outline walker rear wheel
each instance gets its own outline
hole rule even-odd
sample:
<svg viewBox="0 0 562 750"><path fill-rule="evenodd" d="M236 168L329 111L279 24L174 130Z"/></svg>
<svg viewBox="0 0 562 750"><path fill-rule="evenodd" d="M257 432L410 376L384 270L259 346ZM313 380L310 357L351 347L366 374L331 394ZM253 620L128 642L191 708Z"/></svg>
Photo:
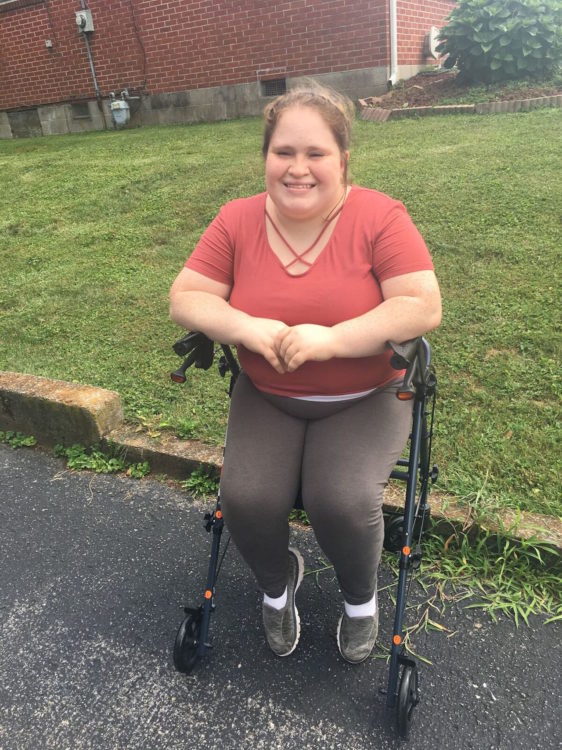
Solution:
<svg viewBox="0 0 562 750"><path fill-rule="evenodd" d="M385 526L384 540L383 544L385 549L390 552L396 552L401 549L404 524L404 515L399 515L389 519Z"/></svg>
<svg viewBox="0 0 562 750"><path fill-rule="evenodd" d="M413 715L413 711L419 702L418 679L417 666L405 665L402 674L398 696L397 711L397 724L398 734L405 739L408 737Z"/></svg>
<svg viewBox="0 0 562 750"><path fill-rule="evenodd" d="M193 669L200 658L199 647L201 627L201 612L191 613L184 619L179 628L175 640L173 652L173 660L175 668L180 672L185 673L190 673Z"/></svg>

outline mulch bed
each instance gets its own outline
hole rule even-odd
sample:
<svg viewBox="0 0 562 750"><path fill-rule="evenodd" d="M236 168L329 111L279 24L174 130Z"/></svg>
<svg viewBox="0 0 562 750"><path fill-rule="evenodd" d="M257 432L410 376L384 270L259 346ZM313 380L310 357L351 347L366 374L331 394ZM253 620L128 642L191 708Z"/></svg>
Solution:
<svg viewBox="0 0 562 750"><path fill-rule="evenodd" d="M368 106L389 109L407 108L438 105L443 98L451 99L469 94L471 86L459 84L454 73L445 72L441 73L421 73L405 81L403 85L399 85L386 94L378 97L368 97L359 103L365 102ZM543 96L551 96L562 93L561 87L540 85L532 86L528 85L517 88L512 85L508 86L496 84L488 87L486 95L481 101L511 101L525 99L530 99Z"/></svg>

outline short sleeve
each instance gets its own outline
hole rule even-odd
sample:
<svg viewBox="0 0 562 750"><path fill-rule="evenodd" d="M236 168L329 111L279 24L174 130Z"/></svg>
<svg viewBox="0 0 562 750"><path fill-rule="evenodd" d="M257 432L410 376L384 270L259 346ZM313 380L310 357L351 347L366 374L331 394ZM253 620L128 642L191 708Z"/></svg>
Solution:
<svg viewBox="0 0 562 750"><path fill-rule="evenodd" d="M203 234L190 257L186 261L184 266L216 281L232 286L233 282L234 247L234 239L228 225L225 206L223 206L217 216L211 223Z"/></svg>
<svg viewBox="0 0 562 750"><path fill-rule="evenodd" d="M423 270L434 270L433 262L426 245L419 231L408 214L403 204L397 201L393 201L393 205L385 215L382 224L375 237L372 249L372 262L373 272L377 279L381 282L392 277Z"/></svg>

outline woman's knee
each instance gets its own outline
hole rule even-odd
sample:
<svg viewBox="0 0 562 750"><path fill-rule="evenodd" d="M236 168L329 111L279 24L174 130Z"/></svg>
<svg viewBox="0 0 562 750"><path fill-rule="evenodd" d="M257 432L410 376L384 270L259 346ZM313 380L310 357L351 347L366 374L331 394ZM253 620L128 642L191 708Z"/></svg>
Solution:
<svg viewBox="0 0 562 750"><path fill-rule="evenodd" d="M220 490L221 504L228 523L228 518L249 522L253 519L268 517L277 519L287 517L291 506L291 500L284 494L275 492L274 488L265 486L254 478L243 481L236 479L232 480L223 474L221 478Z"/></svg>
<svg viewBox="0 0 562 750"><path fill-rule="evenodd" d="M339 487L333 485L325 487L318 486L307 492L303 490L303 504L314 527L319 525L341 530L342 534L350 534L354 536L366 527L377 528L382 522L382 497L384 486L350 487L343 486Z"/></svg>

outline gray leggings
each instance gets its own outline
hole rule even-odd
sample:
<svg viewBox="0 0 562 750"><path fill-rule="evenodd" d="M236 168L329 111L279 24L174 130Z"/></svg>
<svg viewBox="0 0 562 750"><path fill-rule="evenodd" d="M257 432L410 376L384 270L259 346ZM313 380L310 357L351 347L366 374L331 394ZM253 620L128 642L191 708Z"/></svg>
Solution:
<svg viewBox="0 0 562 750"><path fill-rule="evenodd" d="M241 374L232 395L221 484L221 502L225 520L236 545L255 575L261 589L271 597L281 596L287 583L289 530L288 517L301 487L303 504L322 550L333 565L345 600L351 604L365 603L373 597L383 540L382 495L390 474L406 443L411 427L413 403L396 399L396 383L379 389L365 397L343 402L309 402L269 395L257 390L246 375Z"/></svg>

